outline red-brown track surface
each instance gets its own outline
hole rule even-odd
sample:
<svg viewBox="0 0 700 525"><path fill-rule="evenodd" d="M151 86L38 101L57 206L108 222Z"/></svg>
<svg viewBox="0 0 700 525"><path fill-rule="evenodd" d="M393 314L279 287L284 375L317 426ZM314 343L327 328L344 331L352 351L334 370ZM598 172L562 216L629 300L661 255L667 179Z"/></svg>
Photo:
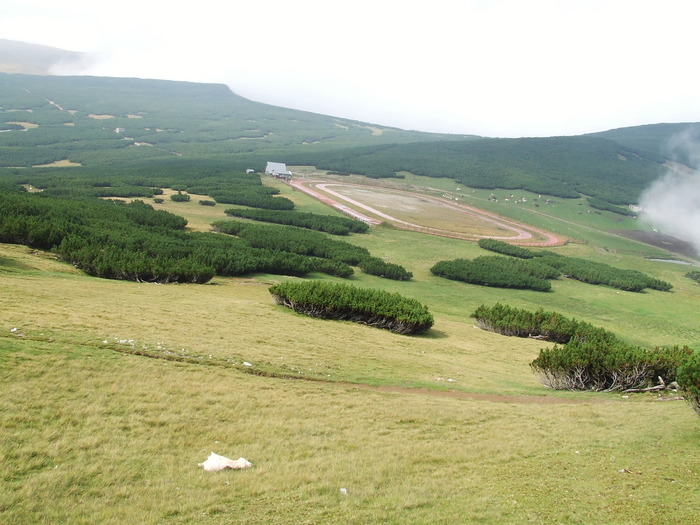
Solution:
<svg viewBox="0 0 700 525"><path fill-rule="evenodd" d="M287 183L293 187L335 209L353 218L375 225L386 221L398 228L430 234L467 240L478 240L482 238L493 238L524 246L559 246L565 244L567 240L553 234L503 217L480 209L443 198L404 190L391 189L390 193L398 193L429 200L437 205L470 215L500 228L513 232L510 236L481 235L474 233L470 234L440 229L412 223L399 219L333 190L333 186L368 188L377 191L381 188L353 184L329 182L317 180L292 180ZM347 201L352 207L342 203L337 200Z"/></svg>

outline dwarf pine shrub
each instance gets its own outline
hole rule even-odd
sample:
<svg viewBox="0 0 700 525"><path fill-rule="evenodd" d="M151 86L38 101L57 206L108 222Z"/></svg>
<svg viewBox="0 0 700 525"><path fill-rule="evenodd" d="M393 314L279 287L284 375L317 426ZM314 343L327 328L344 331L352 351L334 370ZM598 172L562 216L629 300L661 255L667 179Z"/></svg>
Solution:
<svg viewBox="0 0 700 525"><path fill-rule="evenodd" d="M676 380L680 387L684 398L688 402L698 415L700 415L700 352L694 352L679 367L677 373Z"/></svg>
<svg viewBox="0 0 700 525"><path fill-rule="evenodd" d="M396 333L410 335L424 332L432 327L434 320L427 308L416 300L377 289L358 288L353 286L319 281L307 281L303 282L286 282L271 286L269 290L277 303L309 316L329 319L346 320L386 329Z"/></svg>

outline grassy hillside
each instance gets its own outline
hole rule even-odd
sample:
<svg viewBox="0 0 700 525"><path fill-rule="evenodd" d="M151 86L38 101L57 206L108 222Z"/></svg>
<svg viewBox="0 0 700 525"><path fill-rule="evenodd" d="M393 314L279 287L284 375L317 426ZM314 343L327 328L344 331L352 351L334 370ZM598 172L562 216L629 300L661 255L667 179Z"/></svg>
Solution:
<svg viewBox="0 0 700 525"><path fill-rule="evenodd" d="M311 165L342 173L357 173L374 177L394 177L402 171L433 177L449 177L463 185L480 188L520 189L562 197L594 196L616 204L635 203L639 195L661 172L661 163L675 152L663 149L670 137L692 125L661 125L630 128L577 137L494 139L413 132L255 103L234 94L226 86L153 80L88 77L47 77L0 74L0 97L5 133L0 134L0 165L8 167L26 167L68 160L85 166L124 165L167 160L218 159L259 168L269 159L300 165Z"/></svg>
<svg viewBox="0 0 700 525"><path fill-rule="evenodd" d="M685 134L686 145L689 138L697 137L700 126L696 123L667 123L665 124L654 124L616 129L592 134L590 135L612 140L626 148L648 159L660 162L670 158L680 162L689 162L687 151L677 148L678 143L674 144L673 138Z"/></svg>
<svg viewBox="0 0 700 525"><path fill-rule="evenodd" d="M609 202L630 195L650 177L658 159L644 156L625 136L495 140L415 133L257 104L236 96L222 86L144 80L0 75L0 104L6 132L0 134L0 186L44 189L43 198L71 198L77 212L98 195L133 189L149 206L187 218L186 231L207 234L213 222L226 218L226 205L201 206L208 195L193 190L237 189L246 167L262 168L267 159L299 164L299 176L356 182L449 197L570 239L557 253L639 271L672 284L672 291L627 292L559 277L549 293L493 288L445 280L429 272L435 262L490 254L473 242L395 229L385 224L344 238L388 262L402 265L414 275L410 281L393 281L358 272L347 280L315 272L306 277L395 292L424 303L436 319L432 330L412 338L354 323L309 318L275 304L267 287L300 278L262 273L214 278L207 284L162 285L92 278L48 251L0 243L0 486L0 523L481 523L652 524L662 518L681 525L696 523L700 481L699 418L675 392L615 394L548 390L531 371L530 363L549 342L505 337L479 329L469 315L480 305L500 303L531 310L544 308L609 330L628 343L646 346L680 344L700 350L700 285L684 275L699 265L696 257L683 257L696 266L655 260L679 257L619 235L644 229L634 218L591 207L584 195L597 186ZM335 216L341 213L279 181L265 177L264 187L293 202L295 210ZM206 474L198 465L212 452L253 462L253 469ZM326 159L338 171L401 175L382 179L324 173L310 166ZM487 181L498 175L496 187L463 182L479 168ZM83 165L63 168L30 167L61 160ZM192 188L189 202L174 202L169 196ZM570 189L566 198L552 196L550 187ZM519 188L542 183L542 194Z"/></svg>
<svg viewBox="0 0 700 525"><path fill-rule="evenodd" d="M84 56L80 53L74 52L47 46L32 44L10 40L0 39L0 73L18 73L40 75L50 74L52 66L63 64L78 63Z"/></svg>
<svg viewBox="0 0 700 525"><path fill-rule="evenodd" d="M639 195L662 171L657 161L640 157L617 142L604 138L580 136L568 137L507 139L484 139L453 142L433 142L405 145L386 145L312 154L300 152L291 157L295 163L315 165L320 168L340 172L358 173L372 177L395 177L398 172L405 171L429 177L450 177L459 184L477 188L522 190L565 198L577 198L582 194L598 197L610 202L620 204L635 203Z"/></svg>
<svg viewBox="0 0 700 525"><path fill-rule="evenodd" d="M678 523L693 524L694 488L700 480L697 416L672 394L597 394L548 391L530 371L529 364L546 342L504 337L477 329L468 315L480 304L503 302L524 308L546 307L609 329L635 344L700 344L695 314L700 288L684 276L683 266L643 260L640 253L608 253L590 245L572 244L557 250L639 269L674 283L674 292L625 293L563 279L555 282L553 293L499 290L445 281L427 271L437 259L486 253L473 243L383 228L352 238L390 260L410 263L414 281L401 283L358 274L352 281L357 286L380 287L419 299L433 311L437 323L425 337L406 337L360 325L306 318L274 304L266 287L281 277L266 275L216 279L209 285L162 286L91 278L49 255L10 245L0 245L0 296L3 306L0 346L3 438L0 474L7 489L0 500L0 513L9 522L59 521L120 523L134 521L182 523L261 522L452 523L456 522L639 523L658 512ZM197 467L212 452L253 461L252 470L209 474ZM222 209L165 201L163 206L203 224L221 215ZM296 193L298 208L319 211L317 202Z"/></svg>
<svg viewBox="0 0 700 525"><path fill-rule="evenodd" d="M223 85L150 80L91 77L46 77L0 74L0 115L6 132L0 134L0 162L3 166L22 167L45 164L65 159L85 165L131 164L136 162L177 159L219 158L228 160L237 155L253 155L258 164L281 156L293 149L302 148L312 151L360 145L410 142L440 139L453 140L452 136L406 131L257 103L236 95Z"/></svg>

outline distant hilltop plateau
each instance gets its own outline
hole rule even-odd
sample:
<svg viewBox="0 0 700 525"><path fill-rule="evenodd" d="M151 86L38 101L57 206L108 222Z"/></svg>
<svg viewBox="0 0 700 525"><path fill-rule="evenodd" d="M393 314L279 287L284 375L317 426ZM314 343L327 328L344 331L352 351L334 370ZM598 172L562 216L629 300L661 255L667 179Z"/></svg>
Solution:
<svg viewBox="0 0 700 525"><path fill-rule="evenodd" d="M85 60L85 54L78 52L69 51L48 46L33 44L10 40L0 39L0 72L7 73L15 73L39 75L48 75L53 73L55 69L81 63Z"/></svg>

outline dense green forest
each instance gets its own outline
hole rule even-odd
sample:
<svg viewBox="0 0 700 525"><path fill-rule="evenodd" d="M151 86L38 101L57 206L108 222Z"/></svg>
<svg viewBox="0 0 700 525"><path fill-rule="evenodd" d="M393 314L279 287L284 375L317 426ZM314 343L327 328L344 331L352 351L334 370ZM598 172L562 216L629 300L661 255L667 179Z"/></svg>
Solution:
<svg viewBox="0 0 700 525"><path fill-rule="evenodd" d="M270 235L261 238L184 232L186 221L182 217L158 210L138 199L127 205L123 201L105 200L88 197L61 197L45 193L29 193L15 189L0 189L0 242L18 244L53 251L66 261L92 275L105 278L164 283L175 282L206 283L215 275L233 276L260 272L298 276L321 272L340 277L348 277L354 273L348 263L358 265L366 259L375 260L389 279L407 275L405 269L400 276L390 271L394 266L372 257L367 250L333 240L318 232L305 232L315 235L312 249L300 250L292 244L285 244ZM290 231L278 226L280 238L287 238Z"/></svg>
<svg viewBox="0 0 700 525"><path fill-rule="evenodd" d="M396 177L402 171L432 177L448 177L465 186L490 189L518 189L565 198L576 198L584 194L615 204L630 204L636 202L638 196L659 174L661 169L657 162L642 157L611 140L598 137L581 136L575 137L526 138L516 139L490 139L430 142L408 145L383 145L340 151L308 154L300 153L290 157L290 162L313 165L336 172L357 173L376 178Z"/></svg>
<svg viewBox="0 0 700 525"><path fill-rule="evenodd" d="M601 206L634 204L642 190L660 173L660 164L676 151L663 149L670 136L694 125L673 124L638 127L574 137L503 139L424 133L401 130L257 103L238 96L222 85L150 80L90 77L47 77L0 74L0 129L8 130L0 134L0 168L37 166L67 159L87 167L133 166L164 162L172 166L203 158L230 163L238 169L261 169L269 158L282 159L289 165L312 165L339 173L356 173L378 178L397 177L404 171L431 177L449 177L463 185L479 188L519 189L566 198L590 196Z"/></svg>
<svg viewBox="0 0 700 525"><path fill-rule="evenodd" d="M380 134L363 123L253 102L233 93L225 85L122 78L38 76L0 73L0 129L12 130L0 134L0 167L27 167L67 159L85 165L108 165L116 161L123 165L150 160L209 158L231 159L234 155L250 159L250 168L261 169L269 155L282 154L300 146L311 150L371 144L412 142L426 140L454 140L458 137L383 128Z"/></svg>

